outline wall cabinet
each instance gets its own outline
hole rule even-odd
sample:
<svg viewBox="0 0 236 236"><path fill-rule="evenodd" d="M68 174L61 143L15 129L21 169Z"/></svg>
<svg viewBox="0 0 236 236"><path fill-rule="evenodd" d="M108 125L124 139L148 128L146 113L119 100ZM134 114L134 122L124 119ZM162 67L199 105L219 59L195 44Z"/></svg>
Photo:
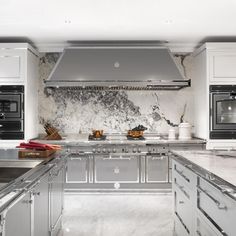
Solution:
<svg viewBox="0 0 236 236"><path fill-rule="evenodd" d="M217 52L214 51L209 53L209 77L210 83L218 83L222 84L227 83L236 83L236 50L232 48L232 50L230 49L226 49L223 51Z"/></svg>
<svg viewBox="0 0 236 236"><path fill-rule="evenodd" d="M5 49L0 48L0 83L19 83L24 81L25 75L25 68L26 58L25 53L23 50L19 49ZM1 43L0 46L1 48Z"/></svg>
<svg viewBox="0 0 236 236"><path fill-rule="evenodd" d="M210 115L211 117L210 102L210 85L236 85L236 43L206 43L202 46L193 53L194 58L193 63L193 77L192 82L191 80L194 96L194 118L195 136L207 140L207 149L228 149L234 147L236 143L236 141L232 139L227 140L223 138L217 140L210 137L211 122Z"/></svg>
<svg viewBox="0 0 236 236"><path fill-rule="evenodd" d="M26 140L38 137L38 72L39 56L37 51L33 47L26 43L0 43L0 85L24 85L24 123L23 127L24 131L24 139ZM1 145L5 145L9 143L7 139L3 141L1 141ZM10 141L14 140L14 135L10 140Z"/></svg>

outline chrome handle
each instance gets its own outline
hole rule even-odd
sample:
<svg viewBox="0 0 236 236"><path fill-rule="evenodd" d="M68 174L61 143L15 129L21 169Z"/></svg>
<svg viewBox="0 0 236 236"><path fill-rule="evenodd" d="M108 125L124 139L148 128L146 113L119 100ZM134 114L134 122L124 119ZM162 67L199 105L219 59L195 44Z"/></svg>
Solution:
<svg viewBox="0 0 236 236"><path fill-rule="evenodd" d="M152 160L162 160L166 157L163 156L159 156L161 157L152 157Z"/></svg>
<svg viewBox="0 0 236 236"><path fill-rule="evenodd" d="M190 182L190 179L183 174L183 171L178 170L175 165L175 171L187 181Z"/></svg>
<svg viewBox="0 0 236 236"><path fill-rule="evenodd" d="M217 206L219 210L226 210L227 212L227 206L221 203L207 192L207 191L203 189L199 186L197 186L198 191L203 193L211 199Z"/></svg>
<svg viewBox="0 0 236 236"><path fill-rule="evenodd" d="M198 236L202 236L202 235L198 229L196 232Z"/></svg>
<svg viewBox="0 0 236 236"><path fill-rule="evenodd" d="M184 190L184 186L179 185L176 181L176 178L175 180L175 184L184 194L189 200L190 198L190 197L188 193Z"/></svg>

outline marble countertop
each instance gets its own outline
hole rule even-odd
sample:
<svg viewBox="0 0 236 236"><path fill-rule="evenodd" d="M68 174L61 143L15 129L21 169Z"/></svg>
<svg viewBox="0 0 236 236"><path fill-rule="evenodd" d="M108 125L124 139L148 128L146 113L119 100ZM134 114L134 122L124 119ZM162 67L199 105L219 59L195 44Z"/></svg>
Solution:
<svg viewBox="0 0 236 236"><path fill-rule="evenodd" d="M197 165L198 166L219 177L232 185L236 187L236 151L212 151L208 150L190 151L178 151L172 150L173 153L186 159L192 163Z"/></svg>
<svg viewBox="0 0 236 236"><path fill-rule="evenodd" d="M85 133L81 134L70 134L64 135L62 140L46 140L44 139L45 135L41 135L37 138L35 140L40 142L44 142L48 143L66 145L84 145L89 144L87 145L106 144L138 144L136 143L143 144L205 144L205 140L194 138L187 140L181 140L177 139L171 140L165 135L157 136L159 135L152 134L148 134L144 135L145 140L126 140L125 135L117 134L113 134L111 135L107 134L106 140L100 141L88 140L88 138L89 134Z"/></svg>

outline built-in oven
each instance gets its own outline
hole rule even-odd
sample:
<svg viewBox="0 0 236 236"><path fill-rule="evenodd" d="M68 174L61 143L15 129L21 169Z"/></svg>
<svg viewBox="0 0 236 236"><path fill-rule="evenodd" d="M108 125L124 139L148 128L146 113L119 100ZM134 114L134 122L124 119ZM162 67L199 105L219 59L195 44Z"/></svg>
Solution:
<svg viewBox="0 0 236 236"><path fill-rule="evenodd" d="M4 86L0 86L0 139L24 139L24 86L20 85L11 85L7 86L3 85Z"/></svg>
<svg viewBox="0 0 236 236"><path fill-rule="evenodd" d="M236 85L211 85L210 88L210 139L232 139L236 138Z"/></svg>

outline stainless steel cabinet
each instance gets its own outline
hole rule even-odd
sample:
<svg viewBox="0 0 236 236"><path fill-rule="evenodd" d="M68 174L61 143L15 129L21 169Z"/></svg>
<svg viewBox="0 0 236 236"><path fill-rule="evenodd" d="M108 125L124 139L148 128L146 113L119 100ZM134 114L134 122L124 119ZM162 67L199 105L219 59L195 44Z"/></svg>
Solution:
<svg viewBox="0 0 236 236"><path fill-rule="evenodd" d="M95 182L98 183L119 182L139 182L139 158L135 156L121 156L123 157L115 156L109 157L104 155L104 156L100 155L102 156L97 155L96 157L95 155L95 174L94 172L95 178Z"/></svg>
<svg viewBox="0 0 236 236"><path fill-rule="evenodd" d="M68 157L67 164L66 179L66 183L86 183L88 180L88 165L89 157L85 156L82 156L78 154L70 154Z"/></svg>
<svg viewBox="0 0 236 236"><path fill-rule="evenodd" d="M34 213L34 236L48 236L49 234L49 213L48 215L49 209L48 205L49 199L49 186L48 182L49 178L48 174L42 178L39 183L32 191L34 205L33 209L34 209L33 215Z"/></svg>
<svg viewBox="0 0 236 236"><path fill-rule="evenodd" d="M31 236L31 208L32 202L30 193L26 193L26 194L21 196L16 202L12 203L12 205L7 210L4 215L4 224L3 235L6 236L17 236L15 235L24 236Z"/></svg>
<svg viewBox="0 0 236 236"><path fill-rule="evenodd" d="M49 188L49 202L50 210L49 208L50 214L49 213L50 220L50 235L54 236L58 234L59 230L61 229L63 208L64 197L64 167L65 166L61 165L57 167L53 169L53 170L50 174L50 176L49 181L50 179Z"/></svg>
<svg viewBox="0 0 236 236"><path fill-rule="evenodd" d="M146 158L146 176L145 174L146 181L147 183L154 182L168 182L168 167L169 169L168 162L168 156L166 155L157 155L151 156L153 155L147 155Z"/></svg>

